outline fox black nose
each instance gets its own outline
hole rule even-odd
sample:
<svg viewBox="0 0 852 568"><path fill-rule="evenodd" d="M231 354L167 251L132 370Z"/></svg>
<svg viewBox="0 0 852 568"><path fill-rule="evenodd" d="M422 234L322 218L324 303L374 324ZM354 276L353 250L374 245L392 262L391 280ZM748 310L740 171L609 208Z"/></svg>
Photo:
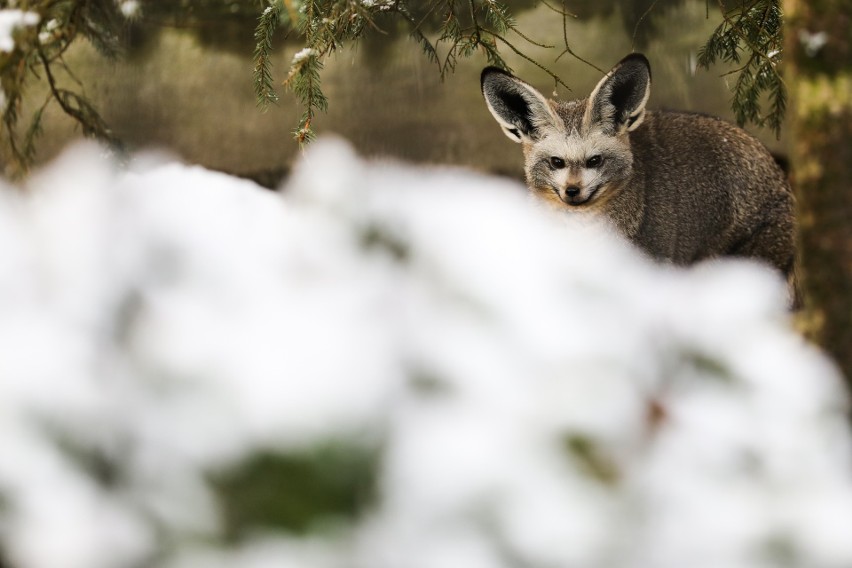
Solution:
<svg viewBox="0 0 852 568"><path fill-rule="evenodd" d="M580 187L576 186L568 186L565 190L565 194L567 198L572 198L572 199L576 197L580 194L581 190Z"/></svg>

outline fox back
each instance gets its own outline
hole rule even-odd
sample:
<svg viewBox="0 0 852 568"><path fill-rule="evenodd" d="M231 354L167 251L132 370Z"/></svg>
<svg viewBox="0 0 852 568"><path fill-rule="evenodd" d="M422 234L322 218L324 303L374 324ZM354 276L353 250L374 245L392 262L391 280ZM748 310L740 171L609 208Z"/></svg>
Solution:
<svg viewBox="0 0 852 568"><path fill-rule="evenodd" d="M794 200L786 177L765 147L745 131L721 119L692 113L645 111L650 92L651 75L649 61L641 54L629 54L600 81L587 99L551 102L533 87L500 69L489 67L482 72L482 90L489 109L508 137L522 145L527 185L532 192L562 209L592 212L606 217L619 231L654 257L682 265L727 254L761 259L791 278L794 264Z"/></svg>

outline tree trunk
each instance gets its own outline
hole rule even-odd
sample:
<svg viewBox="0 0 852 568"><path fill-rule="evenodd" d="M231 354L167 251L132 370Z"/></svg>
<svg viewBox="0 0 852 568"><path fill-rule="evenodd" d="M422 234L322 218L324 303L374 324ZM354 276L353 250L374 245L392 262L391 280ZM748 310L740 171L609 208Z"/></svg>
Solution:
<svg viewBox="0 0 852 568"><path fill-rule="evenodd" d="M848 381L852 381L852 47L852 3L847 0L784 0L786 45L785 76L790 95L791 153L792 176L798 204L800 269L800 282L804 296L806 325L812 337L836 358Z"/></svg>

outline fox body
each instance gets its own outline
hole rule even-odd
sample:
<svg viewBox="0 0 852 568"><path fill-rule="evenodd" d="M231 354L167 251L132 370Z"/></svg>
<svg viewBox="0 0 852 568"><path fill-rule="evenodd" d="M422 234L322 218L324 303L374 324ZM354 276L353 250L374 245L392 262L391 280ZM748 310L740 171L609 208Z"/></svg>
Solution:
<svg viewBox="0 0 852 568"><path fill-rule="evenodd" d="M764 146L745 131L721 119L692 113L646 111L651 79L649 60L640 54L627 55L598 84L587 99L555 102L547 99L530 85L493 66L482 72L482 90L489 109L508 137L522 145L525 161L525 175L530 191L563 209L592 212L606 217L621 233L655 257L681 265L723 255L751 257L766 261L791 278L794 264L794 200L786 177Z"/></svg>

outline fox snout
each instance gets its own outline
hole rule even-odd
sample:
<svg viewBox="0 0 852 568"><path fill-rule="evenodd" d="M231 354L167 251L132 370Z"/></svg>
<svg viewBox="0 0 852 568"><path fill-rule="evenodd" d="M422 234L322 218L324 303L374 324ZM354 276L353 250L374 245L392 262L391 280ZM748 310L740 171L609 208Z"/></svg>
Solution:
<svg viewBox="0 0 852 568"><path fill-rule="evenodd" d="M573 185L565 188L565 194L566 198L575 198L580 194L581 190L578 186Z"/></svg>
<svg viewBox="0 0 852 568"><path fill-rule="evenodd" d="M566 205L573 206L581 205L589 201L594 192L589 191L588 186L588 180L584 179L584 172L582 168L566 164L564 168L550 169L548 178L550 177L549 183L558 197L560 201ZM560 165L564 163L560 161Z"/></svg>
<svg viewBox="0 0 852 568"><path fill-rule="evenodd" d="M560 197L562 201L569 205L575 205L578 200L582 200L581 196L582 192L581 188L577 185L567 185L560 193Z"/></svg>
<svg viewBox="0 0 852 568"><path fill-rule="evenodd" d="M578 184L574 183L570 183L556 192L562 202L570 206L575 206L582 205L590 201L594 196L596 192L596 188L592 188L591 190L585 190Z"/></svg>

